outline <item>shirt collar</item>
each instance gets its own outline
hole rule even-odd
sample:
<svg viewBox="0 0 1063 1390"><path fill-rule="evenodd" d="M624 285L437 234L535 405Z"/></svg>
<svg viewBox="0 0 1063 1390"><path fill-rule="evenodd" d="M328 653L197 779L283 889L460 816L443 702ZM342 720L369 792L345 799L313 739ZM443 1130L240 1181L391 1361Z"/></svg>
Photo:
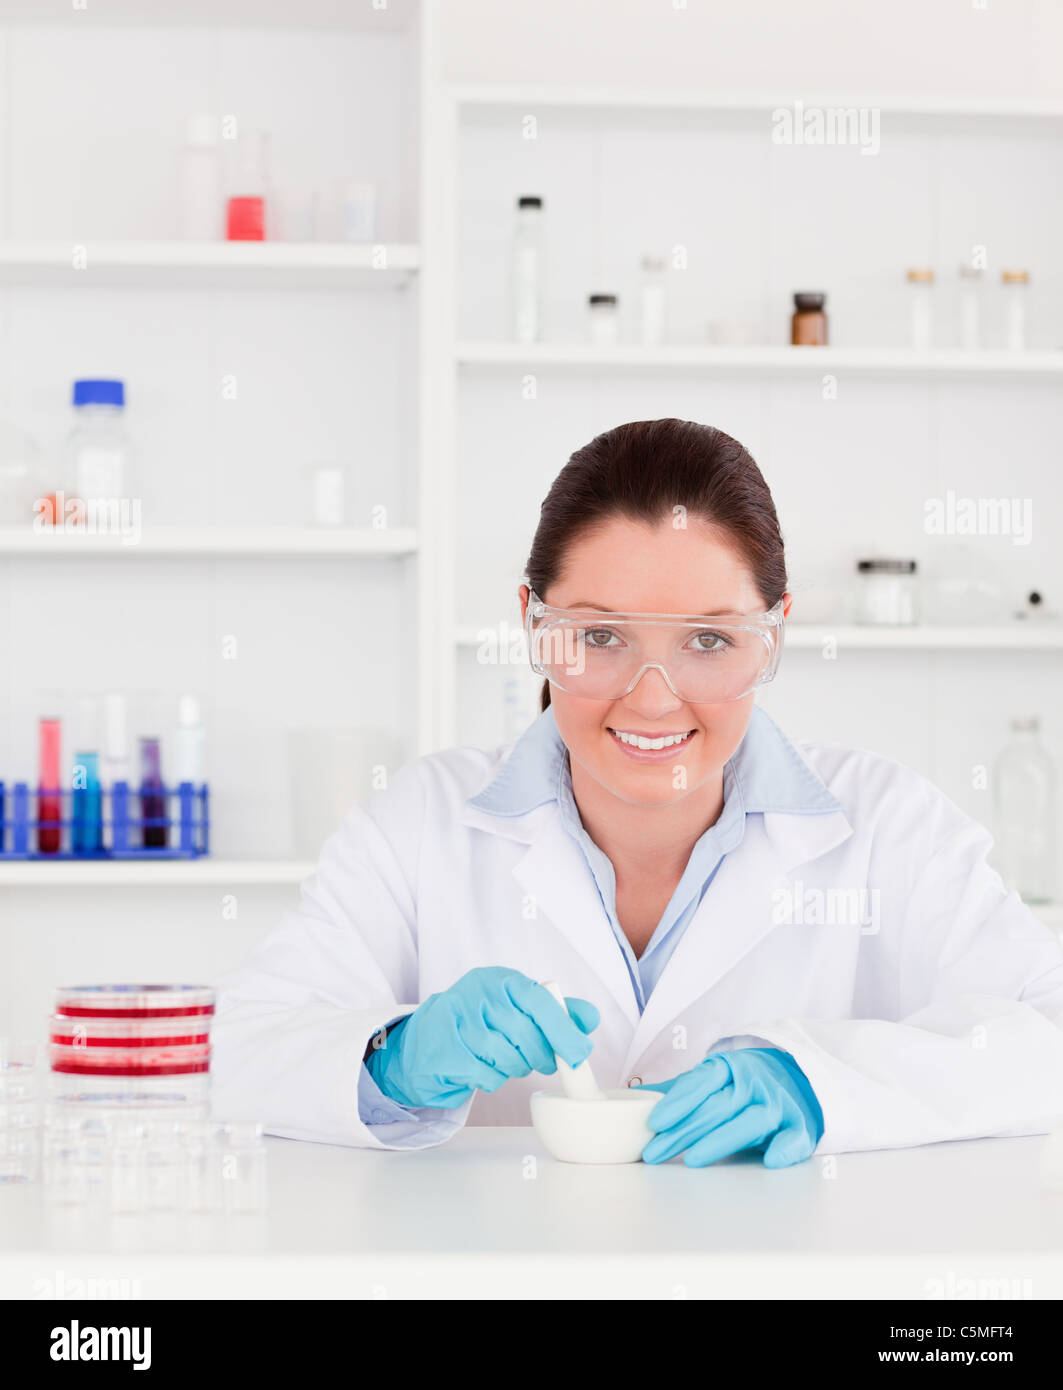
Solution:
<svg viewBox="0 0 1063 1390"><path fill-rule="evenodd" d="M774 721L758 706L754 705L747 730L736 752L725 766L725 780L730 770L745 812L824 813L844 809ZM555 721L552 708L548 706L515 743L509 756L490 783L466 803L470 806L498 816L520 816L551 800L563 801L561 790L567 777L566 748Z"/></svg>

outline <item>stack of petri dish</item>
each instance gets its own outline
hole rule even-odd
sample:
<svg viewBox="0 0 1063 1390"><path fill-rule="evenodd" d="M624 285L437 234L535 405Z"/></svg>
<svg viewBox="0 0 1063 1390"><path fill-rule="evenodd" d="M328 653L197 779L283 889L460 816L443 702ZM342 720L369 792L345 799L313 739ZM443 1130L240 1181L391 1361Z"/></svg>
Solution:
<svg viewBox="0 0 1063 1390"><path fill-rule="evenodd" d="M39 1085L37 1066L38 1047L36 1043L0 1039L0 1184L28 1182L34 1180L39 1172L41 1120Z"/></svg>
<svg viewBox="0 0 1063 1390"><path fill-rule="evenodd" d="M215 1006L214 992L209 987L185 985L100 985L61 988L49 1026L49 1096L43 1128L44 1176L50 1201L59 1204L93 1203L117 1212L160 1211L257 1211L265 1205L265 1148L260 1124L223 1124L211 1117L209 1089L210 1032Z"/></svg>
<svg viewBox="0 0 1063 1390"><path fill-rule="evenodd" d="M209 987L180 985L109 985L59 988L49 1031L50 1097L68 1104L86 1104L123 1109L179 1107L183 1111L207 1116L209 1101L210 1028L215 1008L214 992Z"/></svg>

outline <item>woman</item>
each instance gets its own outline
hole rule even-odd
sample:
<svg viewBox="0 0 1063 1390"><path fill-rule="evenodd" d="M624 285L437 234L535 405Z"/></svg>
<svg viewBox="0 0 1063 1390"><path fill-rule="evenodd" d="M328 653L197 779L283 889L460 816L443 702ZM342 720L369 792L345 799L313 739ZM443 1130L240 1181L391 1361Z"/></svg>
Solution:
<svg viewBox="0 0 1063 1390"><path fill-rule="evenodd" d="M755 703L756 688L774 677L790 603L779 524L767 486L747 450L723 432L693 422L668 419L620 425L574 453L546 496L519 597L534 667L545 675L542 714L513 746L489 753L461 747L414 761L332 835L295 911L243 969L223 980L213 1062L218 1113L265 1120L274 1134L368 1147L409 1148L441 1144L466 1123L528 1124L528 1095L555 1071L554 1051L574 1066L591 1054L600 1085L645 1085L661 1091L643 1158L701 1166L749 1149L777 1168L826 1152L895 1147L979 1136L1046 1132L1063 1109L1063 948L984 861L991 837L916 772L871 753L790 741ZM551 978L569 992L567 1015L540 983Z"/></svg>

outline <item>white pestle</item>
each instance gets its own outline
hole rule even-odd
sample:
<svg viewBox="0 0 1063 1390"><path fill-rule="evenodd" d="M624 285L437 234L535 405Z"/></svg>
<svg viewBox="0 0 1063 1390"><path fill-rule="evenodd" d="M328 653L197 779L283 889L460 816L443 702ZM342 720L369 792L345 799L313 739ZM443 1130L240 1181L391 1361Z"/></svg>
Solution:
<svg viewBox="0 0 1063 1390"><path fill-rule="evenodd" d="M588 1060L573 1068L560 1056L555 1053L557 1067L565 1095L574 1100L608 1100L599 1088ZM567 1013L567 1005L556 981L542 981L542 985L555 999Z"/></svg>

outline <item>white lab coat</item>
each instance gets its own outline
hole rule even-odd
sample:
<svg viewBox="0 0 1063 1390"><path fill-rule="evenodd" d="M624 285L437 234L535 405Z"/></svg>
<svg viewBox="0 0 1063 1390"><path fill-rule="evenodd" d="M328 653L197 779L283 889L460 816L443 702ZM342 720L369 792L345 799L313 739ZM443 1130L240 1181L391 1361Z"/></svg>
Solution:
<svg viewBox="0 0 1063 1390"><path fill-rule="evenodd" d="M624 960L582 852L551 802L520 816L497 816L465 804L491 781L509 751L452 750L419 759L396 775L389 790L350 812L326 844L296 910L266 939L247 966L223 978L213 1037L213 1096L219 1118L260 1120L276 1135L373 1148L438 1146L465 1123L527 1125L531 1091L558 1088L556 1075L512 1079L492 1095L479 1092L458 1110L426 1109L393 1124L361 1123L356 1095L365 1050L375 1032L478 965L509 966L536 980L556 978L565 994L589 999L601 1010L591 1063L604 1086L665 1079L692 1067L712 1049L768 1044L791 1052L817 1092L826 1124L817 1152L833 1153L993 1135L1047 1132L1063 1114L1063 946L984 861L991 837L919 774L878 755L795 741L794 746L846 811L750 815L740 846L726 856L640 1015Z"/></svg>

